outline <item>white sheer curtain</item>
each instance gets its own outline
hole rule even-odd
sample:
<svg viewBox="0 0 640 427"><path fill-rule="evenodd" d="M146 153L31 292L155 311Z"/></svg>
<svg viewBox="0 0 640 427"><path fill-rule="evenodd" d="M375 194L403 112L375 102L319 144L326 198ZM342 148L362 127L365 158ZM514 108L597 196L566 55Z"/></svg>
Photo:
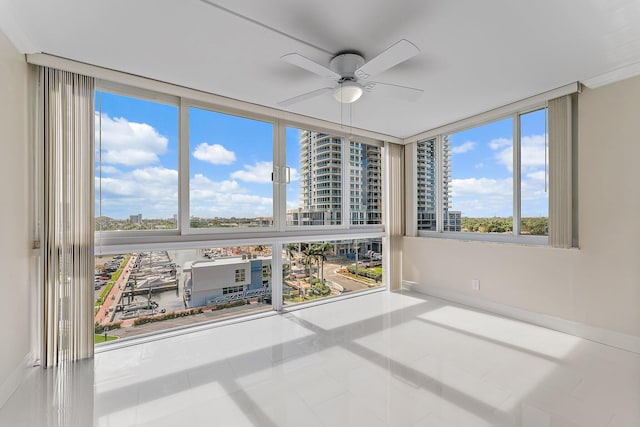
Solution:
<svg viewBox="0 0 640 427"><path fill-rule="evenodd" d="M571 248L573 243L573 219L572 204L573 200L572 163L572 109L571 96L569 95L548 101L549 131L549 246L561 248Z"/></svg>
<svg viewBox="0 0 640 427"><path fill-rule="evenodd" d="M94 259L94 192L93 188L94 142L94 78L43 67L39 71L39 107L43 160L43 236L44 326L44 344L43 365L49 367L93 356L93 312L94 294L93 281Z"/></svg>
<svg viewBox="0 0 640 427"><path fill-rule="evenodd" d="M388 274L390 290L396 290L401 289L402 283L402 240L404 233L404 197L404 146L388 143L386 143L385 148L387 152L387 170L385 175L388 180L388 189L386 209L387 209L386 233L389 240L388 247L388 254L385 255L388 260Z"/></svg>

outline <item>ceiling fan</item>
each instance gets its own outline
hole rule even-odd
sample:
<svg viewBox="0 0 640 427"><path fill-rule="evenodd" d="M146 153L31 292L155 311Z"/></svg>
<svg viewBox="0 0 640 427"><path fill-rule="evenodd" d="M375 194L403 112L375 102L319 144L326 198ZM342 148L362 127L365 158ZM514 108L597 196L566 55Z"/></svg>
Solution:
<svg viewBox="0 0 640 427"><path fill-rule="evenodd" d="M337 85L333 87L326 87L296 96L277 103L281 106L287 106L325 94L332 93L337 102L346 103L352 103L358 100L365 92L380 93L380 95L398 98L410 101L416 101L421 95L424 90L414 88L372 81L367 81L371 77L377 75L417 55L420 51L415 45L406 40L402 39L367 62L358 52L349 51L336 54L331 60L328 67L311 60L297 53L286 54L280 58L284 61L323 77L337 81Z"/></svg>

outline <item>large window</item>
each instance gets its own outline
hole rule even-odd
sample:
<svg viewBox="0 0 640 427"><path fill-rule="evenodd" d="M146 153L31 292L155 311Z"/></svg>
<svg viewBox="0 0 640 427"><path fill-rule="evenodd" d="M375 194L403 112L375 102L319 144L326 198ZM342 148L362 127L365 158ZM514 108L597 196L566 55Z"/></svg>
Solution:
<svg viewBox="0 0 640 427"><path fill-rule="evenodd" d="M254 245L192 249L139 251L113 255L99 255L95 257L95 301L94 306L96 343L134 336L167 329L240 315L265 311L271 309L271 277L263 274L264 268L271 268L272 259L270 247Z"/></svg>
<svg viewBox="0 0 640 427"><path fill-rule="evenodd" d="M96 229L101 231L112 230L153 230L176 229L179 208L178 191L178 106L100 91L95 96L96 153L95 158Z"/></svg>
<svg viewBox="0 0 640 427"><path fill-rule="evenodd" d="M451 196L449 206L443 206L443 217L445 222L448 220L460 222L459 228L449 229L454 232L509 233L513 231L513 118L508 118L496 122L444 136L443 150L450 155L450 163L444 163L452 177L448 184L451 188Z"/></svg>
<svg viewBox="0 0 640 427"><path fill-rule="evenodd" d="M548 201L547 184L548 180L547 155L546 108L507 117L482 125L440 135L417 143L416 154L416 188L417 230L424 231L464 234L467 239L485 235L491 239L511 239L515 236L546 236L548 232Z"/></svg>
<svg viewBox="0 0 640 427"><path fill-rule="evenodd" d="M191 107L189 111L190 166L190 226L194 228L228 228L273 227L273 186L272 182L273 160L273 125L267 122Z"/></svg>
<svg viewBox="0 0 640 427"><path fill-rule="evenodd" d="M287 226L333 226L342 224L343 204L343 141L341 137L314 131L291 128L287 128L286 156L287 166L285 173L288 186L287 191Z"/></svg>
<svg viewBox="0 0 640 427"><path fill-rule="evenodd" d="M289 127L286 130L286 167L284 175L287 184L286 199L288 226L338 226L344 224L343 214L349 218L348 225L382 225L382 147L350 140L331 134Z"/></svg>
<svg viewBox="0 0 640 427"><path fill-rule="evenodd" d="M283 245L283 258L287 261L283 266L283 301L285 306L358 292L383 286L383 250L382 239L377 238L369 239L349 239L334 241L304 242L290 243Z"/></svg>
<svg viewBox="0 0 640 427"><path fill-rule="evenodd" d="M382 166L382 148L380 147L354 141L349 141L349 178L348 182L349 190L350 225L382 224L382 187L383 183Z"/></svg>
<svg viewBox="0 0 640 427"><path fill-rule="evenodd" d="M107 339L122 338L184 325L262 311L383 286L382 276L383 198L383 143L363 138L357 139L288 123L277 118L225 108L205 103L105 83L96 98L96 247L95 314L96 332Z"/></svg>
<svg viewBox="0 0 640 427"><path fill-rule="evenodd" d="M548 186L549 180L547 132L546 108L525 114L520 116L521 170L520 196L521 200L521 234L538 235L548 235Z"/></svg>

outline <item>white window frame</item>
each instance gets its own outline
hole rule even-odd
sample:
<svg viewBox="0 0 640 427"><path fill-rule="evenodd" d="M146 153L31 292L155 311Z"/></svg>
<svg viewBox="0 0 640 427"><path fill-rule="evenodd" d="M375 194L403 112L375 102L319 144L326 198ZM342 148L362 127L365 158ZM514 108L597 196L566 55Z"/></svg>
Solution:
<svg viewBox="0 0 640 427"><path fill-rule="evenodd" d="M418 230L417 219L417 185L413 190L413 201L412 212L409 217L418 236L423 237L441 238L461 240L512 243L545 246L549 244L548 236L520 235L521 227L521 149L520 116L547 108L547 101L536 100L525 104L520 103L508 113L502 109L487 113L480 116L460 121L421 135L423 137L417 140L410 145L413 178L417 181L417 144L435 139L436 159L436 230ZM512 201L513 230L511 234L456 232L444 231L443 188L442 184L444 176L443 158L444 154L443 145L443 140L445 136L493 123L508 118L512 118L512 146L513 150Z"/></svg>
<svg viewBox="0 0 640 427"><path fill-rule="evenodd" d="M311 239L330 234L341 234L346 238L353 235L376 233L383 237L385 231L384 218L381 224L350 225L350 216L349 196L349 162L345 162L349 155L349 138L357 142L380 147L384 155L384 142L365 135L354 135L303 121L283 120L274 115L264 114L194 98L171 95L109 81L97 80L96 90L179 107L178 173L179 177L178 229L167 230L105 231L96 232L96 254L118 253L124 251L165 248L171 249L190 248L202 248L222 245L226 243L242 245L254 242L271 244L279 240L284 232L290 240ZM191 228L190 223L189 163L190 159L189 128L189 111L190 107L271 123L273 127L273 211L274 223L272 227L238 229L210 228ZM342 213L341 225L286 226L286 189L287 181L286 146L285 132L287 127L302 129L329 134L342 139ZM380 165L384 169L384 161Z"/></svg>
<svg viewBox="0 0 640 427"><path fill-rule="evenodd" d="M366 131L362 136L318 125L317 120L285 120L277 116L209 101L198 97L176 96L107 81L98 80L96 90L150 101L166 103L179 106L178 174L179 178L178 228L173 230L115 231L96 232L95 255L101 255L148 250L200 249L225 246L272 245L272 254L279 254L286 243L380 238L386 246L384 203L384 194L387 190L384 142L373 138ZM189 111L190 107L257 120L273 124L273 226L256 229L231 230L212 228L190 228L190 171ZM286 127L291 127L329 134L342 139L341 159L342 171L342 220L339 226L286 226L286 187L287 183L286 144ZM381 224L350 225L349 183L349 139L357 142L380 147L382 154L381 165L382 207ZM282 302L282 286L272 286L272 311L294 310L310 303L284 308ZM272 283L282 283L282 258L275 255L272 259ZM387 273L380 288L358 292L357 295L390 289ZM314 301L310 304L317 304L355 296L351 294Z"/></svg>
<svg viewBox="0 0 640 427"><path fill-rule="evenodd" d="M295 234L311 235L328 231L336 231L340 230L347 231L369 232L376 231L384 233L384 214L381 224L359 224L351 225L351 215L349 198L350 194L350 176L351 172L349 146L349 141L379 147L384 157L384 142L362 136L358 136L314 126L310 127L302 122L283 121L279 124L281 128L278 134L280 143L278 157L280 168L274 167L274 177L278 177L281 186L280 190L282 199L279 205L279 214L280 218L278 230ZM287 179L288 170L293 167L286 159L286 128L292 128L327 134L341 139L341 197L342 201L341 224L328 226L322 225L298 226L291 226L286 224L286 186L292 184ZM386 175L383 169L382 176ZM383 161L380 166L384 168ZM274 218L276 217L274 208Z"/></svg>
<svg viewBox="0 0 640 427"><path fill-rule="evenodd" d="M275 218L276 207L278 202L275 196L277 183L276 171L278 168L276 160L276 150L278 129L277 128L278 120L268 116L239 110L222 106L217 106L201 101L182 98L180 106L180 115L181 119L178 144L180 153L179 172L180 181L179 194L180 201L179 216L181 235L230 235L243 234L247 231L251 233L272 233L278 229ZM190 202L190 165L191 153L189 129L190 125L189 112L190 107L207 111L268 123L273 126L272 141L272 162L274 166L274 172L272 182L272 215L274 219L273 226L268 227L236 229L216 228L197 228L191 227Z"/></svg>

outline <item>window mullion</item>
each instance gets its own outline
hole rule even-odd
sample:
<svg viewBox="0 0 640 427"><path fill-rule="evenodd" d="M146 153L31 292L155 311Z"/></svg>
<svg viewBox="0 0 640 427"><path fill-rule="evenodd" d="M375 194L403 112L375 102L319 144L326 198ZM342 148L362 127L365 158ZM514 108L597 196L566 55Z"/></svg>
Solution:
<svg viewBox="0 0 640 427"><path fill-rule="evenodd" d="M513 179L513 235L517 236L521 234L521 136L520 115L516 113L513 118Z"/></svg>
<svg viewBox="0 0 640 427"><path fill-rule="evenodd" d="M281 311L283 308L283 290L284 278L282 273L283 269L283 258L281 255L283 252L283 244L279 242L272 244L272 260L271 281L272 309L276 311Z"/></svg>
<svg viewBox="0 0 640 427"><path fill-rule="evenodd" d="M178 162L178 192L179 204L178 209L179 215L178 222L179 234L189 234L190 228L190 213L189 209L190 199L189 152L189 107L184 98L180 99L179 113Z"/></svg>
<svg viewBox="0 0 640 427"><path fill-rule="evenodd" d="M286 128L280 120L276 120L274 127L273 156L273 178L272 182L273 188L273 223L276 231L283 231L286 226L286 201L287 185L291 185L287 181L286 175L287 171L286 146Z"/></svg>
<svg viewBox="0 0 640 427"><path fill-rule="evenodd" d="M342 187L341 202L341 214L342 218L341 222L342 228L346 229L351 226L351 212L350 208L351 204L351 190L350 192L351 174L350 147L351 143L349 139L342 137L341 162Z"/></svg>
<svg viewBox="0 0 640 427"><path fill-rule="evenodd" d="M406 206L405 215L405 236L417 236L418 228L418 175L417 171L418 167L417 162L417 142L413 142L405 146L405 199ZM385 185L385 192L388 192L388 187ZM388 173L385 170L385 176Z"/></svg>
<svg viewBox="0 0 640 427"><path fill-rule="evenodd" d="M436 212L435 216L436 220L436 231L440 233L444 231L444 226L443 222L444 216L444 173L443 165L444 151L443 136L441 135L436 138Z"/></svg>

